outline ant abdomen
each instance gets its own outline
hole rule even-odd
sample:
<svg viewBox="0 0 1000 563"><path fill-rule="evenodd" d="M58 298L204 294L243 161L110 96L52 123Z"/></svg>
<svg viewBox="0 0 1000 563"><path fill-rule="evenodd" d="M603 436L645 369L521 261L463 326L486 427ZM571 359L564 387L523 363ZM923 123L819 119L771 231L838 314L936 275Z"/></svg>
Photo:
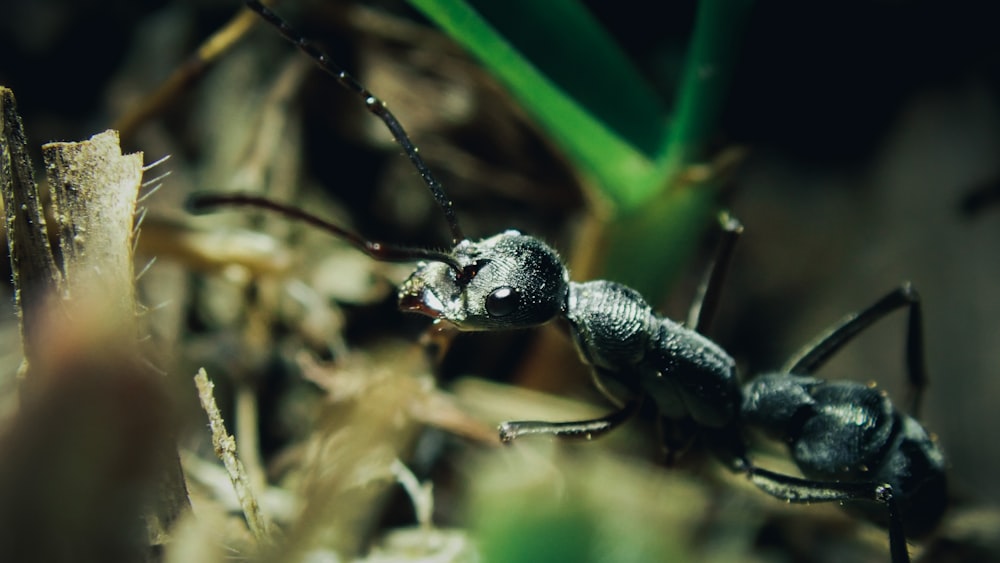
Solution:
<svg viewBox="0 0 1000 563"><path fill-rule="evenodd" d="M792 459L807 478L818 481L885 483L891 487L900 511L907 515L903 522L905 536L915 538L924 536L940 522L946 504L945 461L941 450L924 428L912 417L897 410L884 391L876 387L851 381L830 381L790 374L776 373L757 377L745 386L740 414L744 424L761 430L769 436L787 444ZM847 502L850 510L877 524L888 527L889 523L886 511L869 502Z"/></svg>

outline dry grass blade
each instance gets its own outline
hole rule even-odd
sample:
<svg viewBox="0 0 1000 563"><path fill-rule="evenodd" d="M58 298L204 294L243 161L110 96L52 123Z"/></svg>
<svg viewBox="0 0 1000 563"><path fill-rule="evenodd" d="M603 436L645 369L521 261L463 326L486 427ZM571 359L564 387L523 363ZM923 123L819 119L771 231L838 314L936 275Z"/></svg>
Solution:
<svg viewBox="0 0 1000 563"><path fill-rule="evenodd" d="M258 542L265 542L269 536L269 523L261 512L260 507L253 492L250 479L237 453L235 440L226 430L225 424L214 397L213 392L214 385L209 379L204 369L200 369L194 379L197 387L200 402L209 419L215 453L223 463L234 487L249 528Z"/></svg>

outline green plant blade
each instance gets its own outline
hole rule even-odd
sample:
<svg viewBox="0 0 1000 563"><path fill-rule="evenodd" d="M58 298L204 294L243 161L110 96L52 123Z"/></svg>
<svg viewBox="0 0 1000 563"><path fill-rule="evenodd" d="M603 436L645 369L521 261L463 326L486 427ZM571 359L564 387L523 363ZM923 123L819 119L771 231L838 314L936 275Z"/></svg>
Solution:
<svg viewBox="0 0 1000 563"><path fill-rule="evenodd" d="M502 4L490 10L504 16L501 21L520 30L517 46L472 6L456 0L411 0L412 4L474 55L501 81L565 151L567 155L616 208L634 208L642 203L636 195L648 191L640 186L657 183L658 172L654 163L657 147L666 140L666 117L653 94L630 62L584 8L566 0L559 0L543 5L514 2ZM519 49L531 47L533 52L546 52L546 45L551 52L536 60ZM589 89L598 90L594 84L603 84L603 94L582 94ZM558 69L561 61L563 68L550 76L542 69ZM566 88L573 88L575 95L567 92Z"/></svg>
<svg viewBox="0 0 1000 563"><path fill-rule="evenodd" d="M552 0L543 4L519 0L500 3L487 0L410 0L413 5L477 57L502 82L563 150L581 173L613 207L604 239L603 269L587 274L607 276L631 286L656 303L669 288L709 222L720 178L710 176L698 185L682 179L687 168L705 158L704 147L716 131L752 0L701 0L671 117L630 60L586 9L573 0Z"/></svg>

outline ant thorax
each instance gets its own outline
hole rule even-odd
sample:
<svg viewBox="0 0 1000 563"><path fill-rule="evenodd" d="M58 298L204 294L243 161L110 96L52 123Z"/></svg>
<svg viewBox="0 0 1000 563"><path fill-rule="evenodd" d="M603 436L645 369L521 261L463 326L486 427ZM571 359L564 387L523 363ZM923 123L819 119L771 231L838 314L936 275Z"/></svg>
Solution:
<svg viewBox="0 0 1000 563"><path fill-rule="evenodd" d="M699 333L663 316L657 315L640 294L631 288L612 281L597 280L583 283L571 283L569 309L567 315L577 347L582 357L596 369L596 379L601 387L611 390L613 395L622 396L613 390L624 388L628 394L646 396L652 399L661 415L671 419L691 418L700 425L716 428L729 424L736 416L740 393L734 359L717 344Z"/></svg>

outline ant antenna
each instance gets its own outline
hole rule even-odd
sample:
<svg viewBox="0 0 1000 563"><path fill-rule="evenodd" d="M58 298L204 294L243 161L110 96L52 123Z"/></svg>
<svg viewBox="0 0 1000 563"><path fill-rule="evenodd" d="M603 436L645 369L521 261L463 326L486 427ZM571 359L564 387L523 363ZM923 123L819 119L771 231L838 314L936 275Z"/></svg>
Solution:
<svg viewBox="0 0 1000 563"><path fill-rule="evenodd" d="M435 200L444 213L451 233L453 246L465 239L455 216L452 203L419 154L418 148L414 145L403 127L382 101L345 70L332 60L317 46L294 29L284 20L257 0L245 0L245 5L278 30L283 37L312 59L320 69L335 78L340 85L359 96L363 101L367 110L379 118L387 127L397 143L403 150L431 192Z"/></svg>
<svg viewBox="0 0 1000 563"><path fill-rule="evenodd" d="M262 196L240 193L229 194L204 192L191 194L185 205L192 213L202 213L213 207L222 206L250 206L276 212L327 231L345 240L364 253L375 260L389 262L407 262L425 260L444 263L461 275L466 269L449 253L430 249L403 247L368 240L333 223L300 209L275 202Z"/></svg>

